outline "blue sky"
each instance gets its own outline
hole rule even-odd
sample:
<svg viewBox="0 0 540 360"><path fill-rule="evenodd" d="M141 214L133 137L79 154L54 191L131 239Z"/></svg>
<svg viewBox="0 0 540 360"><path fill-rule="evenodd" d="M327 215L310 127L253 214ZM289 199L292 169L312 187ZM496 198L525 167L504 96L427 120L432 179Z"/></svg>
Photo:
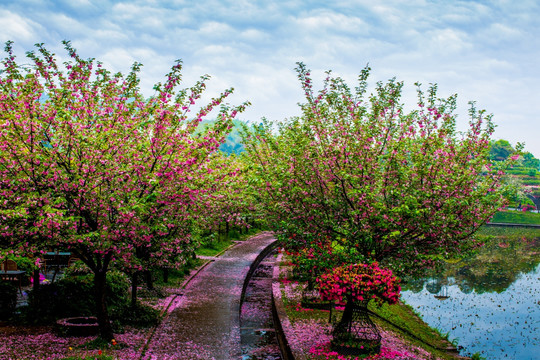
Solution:
<svg viewBox="0 0 540 360"><path fill-rule="evenodd" d="M415 102L415 82L438 84L440 97L458 93L458 116L462 129L467 124L467 102L474 99L479 107L493 114L497 128L494 138L526 143L526 149L540 158L540 131L538 111L540 90L540 0L451 1L443 0L376 1L372 0L323 1L169 0L140 1L73 0L1 0L0 5L0 41L13 40L20 57L36 43L43 43L61 58L66 57L60 41L69 39L83 57L95 57L113 71L127 71L134 61L144 63L141 88L150 95L153 83L160 81L176 59L183 59L185 85L191 85L203 74L211 75L207 96L214 96L232 85L236 92L228 101L236 105L248 99L253 104L240 118L256 122L263 116L271 120L279 120L299 114L297 103L302 101L302 92L294 71L297 61L303 61L312 71L316 85L321 84L325 71L330 69L353 85L361 69L368 63L372 68L371 83L395 77L405 82L404 100L412 106Z"/></svg>

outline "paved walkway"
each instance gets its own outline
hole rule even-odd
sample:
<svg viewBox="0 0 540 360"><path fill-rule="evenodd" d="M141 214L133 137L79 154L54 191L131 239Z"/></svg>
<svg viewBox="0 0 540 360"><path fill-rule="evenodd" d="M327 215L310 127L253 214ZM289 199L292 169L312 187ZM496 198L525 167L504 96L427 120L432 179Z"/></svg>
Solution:
<svg viewBox="0 0 540 360"><path fill-rule="evenodd" d="M258 254L275 240L274 236L270 233L264 232L234 246L203 269L187 286L183 291L183 295L179 297L174 309L163 323L159 326L148 347L144 359L157 359L161 360L174 359L202 359L206 360L219 359L228 360L241 358L239 315L242 289L244 281L252 262L256 259Z"/></svg>

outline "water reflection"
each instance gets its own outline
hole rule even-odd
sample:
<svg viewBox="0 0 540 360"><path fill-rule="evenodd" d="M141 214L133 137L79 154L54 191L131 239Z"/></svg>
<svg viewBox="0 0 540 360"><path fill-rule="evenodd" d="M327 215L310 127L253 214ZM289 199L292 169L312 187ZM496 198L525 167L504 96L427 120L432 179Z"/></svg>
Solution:
<svg viewBox="0 0 540 360"><path fill-rule="evenodd" d="M401 298L420 313L429 325L438 329L443 333L449 333L449 338L457 340L460 346L465 347L461 355L468 355L477 352L488 359L538 359L540 311L540 265L539 239L525 240L498 242L491 244L470 259L447 263L442 272L423 279L409 280Z"/></svg>

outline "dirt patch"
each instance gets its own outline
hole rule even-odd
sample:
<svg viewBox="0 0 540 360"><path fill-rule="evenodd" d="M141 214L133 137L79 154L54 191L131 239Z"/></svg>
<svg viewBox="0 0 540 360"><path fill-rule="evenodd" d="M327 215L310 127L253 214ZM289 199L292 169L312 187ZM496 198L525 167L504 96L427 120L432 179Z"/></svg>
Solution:
<svg viewBox="0 0 540 360"><path fill-rule="evenodd" d="M23 335L21 336L30 335L39 335L51 332L53 327L49 326L16 326L3 323L0 323L0 337L5 336L10 336L14 335L18 336Z"/></svg>

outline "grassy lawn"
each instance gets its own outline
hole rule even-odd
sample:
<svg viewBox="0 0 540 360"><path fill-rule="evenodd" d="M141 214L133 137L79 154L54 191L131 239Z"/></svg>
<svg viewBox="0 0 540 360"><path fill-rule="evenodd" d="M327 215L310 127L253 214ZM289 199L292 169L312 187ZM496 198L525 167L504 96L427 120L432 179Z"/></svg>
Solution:
<svg viewBox="0 0 540 360"><path fill-rule="evenodd" d="M519 240L523 238L532 239L536 238L540 238L540 229L536 228L515 227L491 226L482 226L476 234L479 238L485 242L489 242L489 238L495 239L494 241L499 241L496 239L512 240L512 241Z"/></svg>
<svg viewBox="0 0 540 360"><path fill-rule="evenodd" d="M215 256L227 248L232 244L234 240L230 238L228 239L223 239L211 242L204 245L198 248L195 253L200 256Z"/></svg>
<svg viewBox="0 0 540 360"><path fill-rule="evenodd" d="M178 269L172 268L168 270L168 280L166 284L164 281L163 270L157 271L154 276L154 285L159 287L168 288L180 288L188 275L190 274L191 270L197 268L202 265L204 261L200 259L190 259L182 268Z"/></svg>
<svg viewBox="0 0 540 360"><path fill-rule="evenodd" d="M453 345L447 339L447 335L439 333L437 330L430 327L418 316L410 306L400 302L395 305L383 305L379 307L371 303L368 309L379 316L371 315L371 319L381 328L391 332L396 336L405 340L405 342L415 347L420 348L431 354L434 358L451 360L459 358L457 356L440 349L445 349ZM322 328L328 328L328 324L329 314L328 310L310 309L306 309L300 306L298 302L298 290L286 290L285 288L290 289L291 284L284 284L282 286L282 298L286 314L293 325L300 322L310 324L311 327L319 325ZM335 357L327 357L310 354L306 357L311 360L328 359L335 359ZM341 317L341 311L337 310L333 310L332 316L334 322ZM348 357L344 356L343 359L355 358L354 356ZM304 354L307 354L308 349L304 349ZM311 332L304 335L309 337ZM292 295L293 299L287 298ZM393 327L390 323L397 325Z"/></svg>
<svg viewBox="0 0 540 360"><path fill-rule="evenodd" d="M256 229L252 228L247 233L241 234L235 231L231 231L230 235L227 237L224 236L219 238L212 241L207 240L203 242L203 245L196 250L195 254L202 256L215 256L223 251L233 244L233 242L238 241L243 241L261 231L260 229Z"/></svg>
<svg viewBox="0 0 540 360"><path fill-rule="evenodd" d="M422 320L420 316L416 314L412 308L406 304L399 302L398 304L392 305L383 304L379 307L371 303L369 309L381 317L398 326L399 327L395 327L386 322L374 316L371 317L380 327L389 329L399 334L413 344L424 349L438 358L445 359L454 359L457 357L439 349L444 349L452 345L447 338L447 334L442 334L435 329L431 328ZM409 335L414 333L414 336ZM400 330L405 329L405 331Z"/></svg>
<svg viewBox="0 0 540 360"><path fill-rule="evenodd" d="M513 211L510 210L506 211L497 212L490 222L497 223L505 223L526 224L535 224L540 225L540 213L536 213L519 211Z"/></svg>

